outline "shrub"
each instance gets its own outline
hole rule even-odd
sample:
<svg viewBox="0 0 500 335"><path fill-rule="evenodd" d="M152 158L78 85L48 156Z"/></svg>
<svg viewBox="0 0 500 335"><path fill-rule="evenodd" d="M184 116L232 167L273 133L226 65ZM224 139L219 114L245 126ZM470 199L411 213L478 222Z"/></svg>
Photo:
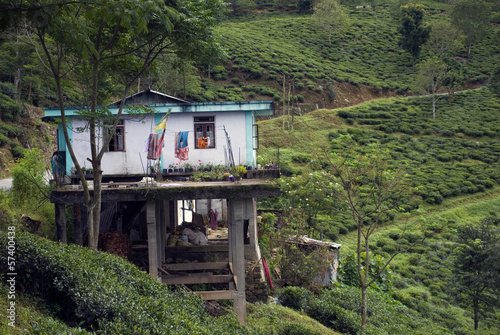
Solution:
<svg viewBox="0 0 500 335"><path fill-rule="evenodd" d="M308 306L312 292L305 288L301 287L289 286L291 287L285 287L278 295L278 300L281 305L300 311L307 310Z"/></svg>
<svg viewBox="0 0 500 335"><path fill-rule="evenodd" d="M39 199L41 195L40 190L45 188L43 180L43 176L45 172L45 166L43 162L43 156L41 150L34 148L35 149L25 151L26 155L22 158L18 160L16 166L11 171L13 178L13 183L11 193L15 205L19 207L23 207L31 204L30 208L34 206L38 206Z"/></svg>
<svg viewBox="0 0 500 335"><path fill-rule="evenodd" d="M298 323L296 323L286 322L278 328L278 333L281 335L322 335L321 331L316 329L312 329L312 327Z"/></svg>
<svg viewBox="0 0 500 335"><path fill-rule="evenodd" d="M15 100L8 96L0 93L0 116L3 121L12 122L18 122L23 114L23 109L22 105L16 102Z"/></svg>
<svg viewBox="0 0 500 335"><path fill-rule="evenodd" d="M9 143L10 141L8 137L1 133L0 134L0 147L3 147Z"/></svg>
<svg viewBox="0 0 500 335"><path fill-rule="evenodd" d="M340 332L350 334L357 334L360 329L360 316L356 313L338 306L338 302L332 296L327 293L323 293L318 299L314 299L311 303L307 314L314 318L326 326Z"/></svg>
<svg viewBox="0 0 500 335"><path fill-rule="evenodd" d="M0 126L0 134L2 134L8 137L16 137L22 134L22 130L19 126L15 125L11 125L3 123L1 123Z"/></svg>
<svg viewBox="0 0 500 335"><path fill-rule="evenodd" d="M200 298L192 294L171 291L166 285L162 284L127 261L113 255L95 251L75 245L66 245L49 241L31 234L16 234L16 266L19 288L43 298L50 304L59 307L59 317L71 322L82 323L82 327L97 329L104 334L249 334L248 330L239 324L234 315L227 315L215 319L207 314ZM2 251L0 262L5 269L7 260L7 237L5 233L0 233L0 246Z"/></svg>

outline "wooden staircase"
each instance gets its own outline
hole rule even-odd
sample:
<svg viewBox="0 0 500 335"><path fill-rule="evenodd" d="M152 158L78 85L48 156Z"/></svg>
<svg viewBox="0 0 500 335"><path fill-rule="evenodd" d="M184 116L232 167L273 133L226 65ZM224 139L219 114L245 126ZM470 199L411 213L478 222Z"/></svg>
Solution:
<svg viewBox="0 0 500 335"><path fill-rule="evenodd" d="M170 285L210 284L222 284L227 283L230 288L234 286L234 289L211 291L194 291L194 293L202 296L203 300L220 300L233 299L233 295L237 286L237 281L232 269L232 264L229 262L192 262L188 263L164 264L160 270L162 274L161 278L163 283ZM214 274L214 272L223 272L226 274Z"/></svg>

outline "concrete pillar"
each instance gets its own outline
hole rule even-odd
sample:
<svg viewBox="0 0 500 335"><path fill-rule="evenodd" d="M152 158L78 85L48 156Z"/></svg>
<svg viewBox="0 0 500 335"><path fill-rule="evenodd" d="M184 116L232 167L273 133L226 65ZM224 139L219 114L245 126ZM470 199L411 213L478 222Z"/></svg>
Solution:
<svg viewBox="0 0 500 335"><path fill-rule="evenodd" d="M245 215L249 223L248 231L250 243L245 246L245 254L246 258L251 260L254 262L261 262L261 257L260 248L258 242L258 235L257 212L257 202L256 198L252 198L245 202ZM262 281L266 281L263 266L259 266L260 272L260 277Z"/></svg>
<svg viewBox="0 0 500 335"><path fill-rule="evenodd" d="M233 301L234 310L238 317L238 321L242 324L246 324L246 307L245 284L245 268L243 227L244 223L246 203L252 199L232 199L229 201L228 212L229 216L228 229L229 255L232 266L235 285L234 286L235 291Z"/></svg>
<svg viewBox="0 0 500 335"><path fill-rule="evenodd" d="M160 201L160 226L161 240L161 244L159 248L160 252L160 257L161 261L160 265L164 263L166 258L165 256L166 238L167 217L168 207L168 201L164 200Z"/></svg>
<svg viewBox="0 0 500 335"><path fill-rule="evenodd" d="M256 197L251 199L247 199L245 203L245 217L248 221L249 225L248 227L249 245L246 246L248 251L247 258L251 259L252 261L256 261L260 259L260 251L258 243L258 238L257 233L258 235L257 218L257 210Z"/></svg>
<svg viewBox="0 0 500 335"><path fill-rule="evenodd" d="M56 223L57 239L58 241L63 243L67 243L67 228L66 221L65 204L63 203L56 203L55 206L55 219Z"/></svg>
<svg viewBox="0 0 500 335"><path fill-rule="evenodd" d="M158 261L159 257L158 252L158 240L156 214L156 201L147 201L147 224L148 246L149 272L150 275L154 278L158 278L158 268L159 264Z"/></svg>

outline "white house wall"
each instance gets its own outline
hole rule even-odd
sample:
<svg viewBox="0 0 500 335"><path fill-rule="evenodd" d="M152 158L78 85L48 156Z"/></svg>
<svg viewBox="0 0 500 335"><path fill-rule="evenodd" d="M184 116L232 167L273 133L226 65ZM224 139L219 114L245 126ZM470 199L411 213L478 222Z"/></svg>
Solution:
<svg viewBox="0 0 500 335"><path fill-rule="evenodd" d="M253 161L253 157L247 157L247 144L248 138L245 112L217 112L215 113L172 113L168 120L162 154L162 168L166 168L171 164L183 164L188 163L194 166L198 166L200 162L204 164L226 164L224 148L228 146L224 130L224 125L230 139L235 165L247 165ZM139 174L147 171L148 165L147 157L146 146L147 140L161 116L148 116L142 121L132 119L130 116L124 115L125 145L125 151L105 152L102 161L103 175L116 174ZM215 116L215 135L216 147L212 149L195 149L194 134L194 116ZM83 121L73 120L72 135L72 140L76 154L81 165L87 167L91 166L87 158L91 156L88 133L76 131L78 127L84 127ZM189 160L181 161L174 156L175 144L175 134L179 131L188 131ZM157 131L160 135L162 131Z"/></svg>

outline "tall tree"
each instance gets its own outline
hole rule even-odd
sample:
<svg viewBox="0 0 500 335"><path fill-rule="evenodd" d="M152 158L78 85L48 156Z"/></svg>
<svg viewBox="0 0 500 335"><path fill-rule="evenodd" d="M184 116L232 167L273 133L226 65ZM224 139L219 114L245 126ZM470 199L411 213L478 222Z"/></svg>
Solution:
<svg viewBox="0 0 500 335"><path fill-rule="evenodd" d="M467 54L467 58L470 58L472 46L473 42L484 36L491 27L490 20L489 22L490 11L488 5L482 0L460 0L453 5L450 14L453 25L457 27L466 37Z"/></svg>
<svg viewBox="0 0 500 335"><path fill-rule="evenodd" d="M382 264L374 271L370 268L373 263L370 247L371 237L381 224L390 220L390 216L398 212L406 212L402 207L409 201L412 191L405 174L402 170L393 171L388 168L385 153L375 146L372 151L364 154L356 153L349 137L343 136L333 141L343 146L347 145L350 149L333 152L327 155L327 169L334 179L329 189L333 191L333 195L337 202L338 206L337 210L350 214L357 226L356 267L361 294L361 330L365 332L368 316L368 288L378 280L387 267L397 254L404 251L399 248ZM405 235L403 230L401 237Z"/></svg>
<svg viewBox="0 0 500 335"><path fill-rule="evenodd" d="M415 4L411 3L406 5L401 6L401 12L400 25L397 31L402 35L399 41L399 45L410 53L412 57L412 65L415 65L416 60L419 56L421 51L422 45L428 40L430 32L430 27L423 24L423 21L425 12L423 4Z"/></svg>
<svg viewBox="0 0 500 335"><path fill-rule="evenodd" d="M417 85L418 89L424 93L431 95L432 101L432 118L435 119L436 117L436 104L439 99L443 97L443 95L438 95L438 89L442 87L447 69L446 65L440 58L436 57L432 57L425 60L418 65L418 70Z"/></svg>
<svg viewBox="0 0 500 335"><path fill-rule="evenodd" d="M480 313L489 306L498 306L500 295L500 232L497 218L488 218L477 224L466 224L458 230L457 241L459 245L454 252L454 267L453 271L455 275L454 284L458 289L457 298L462 301L472 302L472 306L474 314L474 330L478 329Z"/></svg>
<svg viewBox="0 0 500 335"><path fill-rule="evenodd" d="M416 88L422 93L430 95L432 100L432 118L436 119L436 105L439 100L446 96L451 99L457 89L463 85L465 76L463 66L453 59L444 55L440 56L442 57L434 56L430 57L418 64L418 73L416 81ZM446 94L439 91L446 89Z"/></svg>
<svg viewBox="0 0 500 335"><path fill-rule="evenodd" d="M430 26L431 28L429 38L426 43L426 44L432 53L438 56L447 55L454 55L462 45L464 37L457 28L452 25L449 21L433 21Z"/></svg>
<svg viewBox="0 0 500 335"><path fill-rule="evenodd" d="M195 59L199 54L208 53L216 49L216 38L212 29L216 23L216 16L225 9L221 0L200 1L188 0L174 3L170 6L161 0L154 0L137 2L133 0L100 0L89 2L69 2L61 4L45 0L36 10L36 15L27 15L26 35L36 47L41 61L53 78L57 89L57 99L61 113L61 118L66 144L81 180L85 180L81 165L77 160L68 132L68 122L65 111L65 97L67 89L78 89L87 107L81 111L81 116L87 123L91 156L87 160L91 163L94 175L92 193L86 183L82 183L88 215L89 247L97 249L101 207L101 162L106 147L116 130L116 126L123 111L125 100L135 82L150 67L161 53L175 53L186 59ZM105 106L110 102L111 96L122 98L117 116L110 115ZM103 125L111 121L111 127L106 131L102 131Z"/></svg>
<svg viewBox="0 0 500 335"><path fill-rule="evenodd" d="M335 35L339 38L341 38L348 28L350 24L349 18L343 6L341 5L339 0L323 0L314 7L313 19L321 28L327 32L330 46L332 41L332 35Z"/></svg>

